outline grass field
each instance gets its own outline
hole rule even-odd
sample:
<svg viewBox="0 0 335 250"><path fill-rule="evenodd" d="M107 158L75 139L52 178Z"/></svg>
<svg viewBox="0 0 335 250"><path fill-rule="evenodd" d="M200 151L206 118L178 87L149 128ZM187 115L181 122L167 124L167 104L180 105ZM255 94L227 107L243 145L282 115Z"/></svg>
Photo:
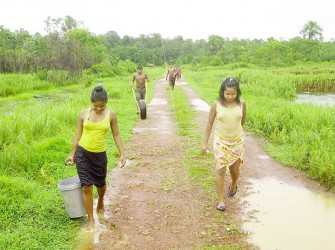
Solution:
<svg viewBox="0 0 335 250"><path fill-rule="evenodd" d="M134 100L130 89L131 75L108 78L92 78L92 84L82 83L65 86L56 86L48 82L32 81L30 76L0 75L0 86L7 86L0 98L0 111L2 115L0 119L0 219L0 249L72 249L76 244L77 231L83 226L83 219L69 220L64 209L62 197L57 185L60 180L66 177L76 175L75 167L64 167L64 160L70 151L75 130L79 111L90 106L89 95L95 84L100 83L106 88L110 99L108 107L116 111L121 135L124 142L130 139L133 127L138 119ZM194 88L200 96L210 104L218 97L219 86L225 77L236 77L241 81L242 97L247 103L247 114L246 129L267 139L271 145L267 149L270 154L287 165L309 173L311 177L333 189L335 182L335 149L333 145L335 136L335 107L321 107L310 104L299 104L295 102L296 94L301 91L334 91L335 76L329 64L320 64L289 68L257 68L251 65L230 65L219 67L182 67L184 77L190 86ZM184 153L190 176L206 190L212 182L212 176L197 167L194 158L206 162L206 157L201 156L198 151L192 150L192 141L199 142L201 138L192 132L192 122L193 112L185 106L186 97L176 89L175 95L169 99L173 106L177 105L175 116L179 124L179 133L184 139L184 143L190 143L190 150ZM165 76L165 68L151 68L146 70L150 78L148 100L153 96L153 83ZM108 141L109 170L116 166L118 153L110 133ZM189 110L185 113L179 114L177 110Z"/></svg>

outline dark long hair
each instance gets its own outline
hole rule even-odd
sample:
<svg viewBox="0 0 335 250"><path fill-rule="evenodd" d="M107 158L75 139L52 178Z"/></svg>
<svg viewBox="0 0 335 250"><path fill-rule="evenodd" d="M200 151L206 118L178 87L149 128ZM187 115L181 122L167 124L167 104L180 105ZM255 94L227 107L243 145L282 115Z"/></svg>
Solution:
<svg viewBox="0 0 335 250"><path fill-rule="evenodd" d="M219 92L219 100L221 104L225 105L224 92L226 89L227 88L232 88L236 89L237 93L236 101L238 105L239 103L240 105L240 101L241 91L239 86L239 82L237 79L233 78L226 78L221 85Z"/></svg>
<svg viewBox="0 0 335 250"><path fill-rule="evenodd" d="M108 102L108 96L106 90L99 84L98 86L94 87L94 88L91 93L90 98L90 99L92 103L98 101L102 101L106 103Z"/></svg>

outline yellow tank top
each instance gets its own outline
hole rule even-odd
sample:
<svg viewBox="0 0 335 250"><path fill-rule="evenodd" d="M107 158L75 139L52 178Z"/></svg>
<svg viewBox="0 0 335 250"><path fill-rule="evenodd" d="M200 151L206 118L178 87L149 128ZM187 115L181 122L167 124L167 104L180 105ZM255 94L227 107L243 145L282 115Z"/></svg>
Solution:
<svg viewBox="0 0 335 250"><path fill-rule="evenodd" d="M225 107L217 101L216 110L216 121L215 134L224 140L228 140L228 141L240 139L243 135L243 128L241 124L242 116L243 113L242 110L243 107L242 104L235 106L237 107L229 108Z"/></svg>
<svg viewBox="0 0 335 250"><path fill-rule="evenodd" d="M87 114L83 123L83 131L79 144L82 147L86 150L90 152L97 152L95 153L107 151L106 150L106 136L107 132L110 128L110 113L109 109L103 121L99 122L93 122L89 121L89 117L91 110L89 108Z"/></svg>

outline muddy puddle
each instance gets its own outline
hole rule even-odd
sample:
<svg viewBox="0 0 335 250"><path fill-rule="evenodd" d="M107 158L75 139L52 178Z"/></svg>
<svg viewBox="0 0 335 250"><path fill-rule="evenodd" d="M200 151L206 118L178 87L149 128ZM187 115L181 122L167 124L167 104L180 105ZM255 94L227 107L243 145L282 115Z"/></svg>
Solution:
<svg viewBox="0 0 335 250"><path fill-rule="evenodd" d="M302 93L297 95L297 99L296 102L301 103L311 103L316 105L327 106L325 105L331 106L335 106L335 94L322 94L306 93Z"/></svg>
<svg viewBox="0 0 335 250"><path fill-rule="evenodd" d="M180 86L187 85L187 83L181 79L180 80L176 80L176 86Z"/></svg>
<svg viewBox="0 0 335 250"><path fill-rule="evenodd" d="M107 230L111 230L106 228L107 222L111 216L106 210L105 212L101 214L96 214L98 213L94 212L94 218L95 222L94 229L88 230L84 227L81 229L78 236L79 244L76 248L76 250L89 249L94 249L94 246L98 245L100 242L100 237L101 237L103 233L107 232ZM94 204L94 208L96 208L97 202L95 199ZM109 204L104 204L107 205Z"/></svg>
<svg viewBox="0 0 335 250"><path fill-rule="evenodd" d="M209 107L208 103L201 99L192 99L191 101L191 105L193 109L200 111L202 111L209 112L210 110L210 105Z"/></svg>
<svg viewBox="0 0 335 250"><path fill-rule="evenodd" d="M167 105L167 101L166 99L154 98L153 98L149 104L150 105Z"/></svg>
<svg viewBox="0 0 335 250"><path fill-rule="evenodd" d="M315 193L302 186L295 186L273 178L268 178L261 180L250 180L252 184L250 194L246 197L242 199L250 205L247 209L247 217L245 222L243 228L249 232L250 236L248 241L260 247L260 248L269 250L274 249L295 250L299 249L310 250L321 249L326 250L334 249L335 243L335 239L334 235L335 229L335 199L334 195L326 193Z"/></svg>

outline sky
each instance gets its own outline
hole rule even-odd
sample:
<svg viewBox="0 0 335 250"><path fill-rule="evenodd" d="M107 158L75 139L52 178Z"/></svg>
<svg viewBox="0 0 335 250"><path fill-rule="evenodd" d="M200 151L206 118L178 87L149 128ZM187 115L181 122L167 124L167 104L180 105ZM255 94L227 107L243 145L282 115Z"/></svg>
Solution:
<svg viewBox="0 0 335 250"><path fill-rule="evenodd" d="M132 0L2 0L0 7L0 24L13 32L22 28L32 34L38 32L44 35L45 21L49 17L53 19L70 16L77 21L83 22L83 26L96 35L103 34L109 31L115 31L121 37L126 35L136 37L142 34L147 36L158 32L164 38L173 38L179 36L191 40L207 39L211 35L218 35L225 38L250 39L266 39L272 37L279 40L287 40L301 35L300 31L308 21L315 21L323 29L322 33L325 41L335 38L335 0L230 0L171 0L167 1L155 0L142 0L138 1Z"/></svg>

